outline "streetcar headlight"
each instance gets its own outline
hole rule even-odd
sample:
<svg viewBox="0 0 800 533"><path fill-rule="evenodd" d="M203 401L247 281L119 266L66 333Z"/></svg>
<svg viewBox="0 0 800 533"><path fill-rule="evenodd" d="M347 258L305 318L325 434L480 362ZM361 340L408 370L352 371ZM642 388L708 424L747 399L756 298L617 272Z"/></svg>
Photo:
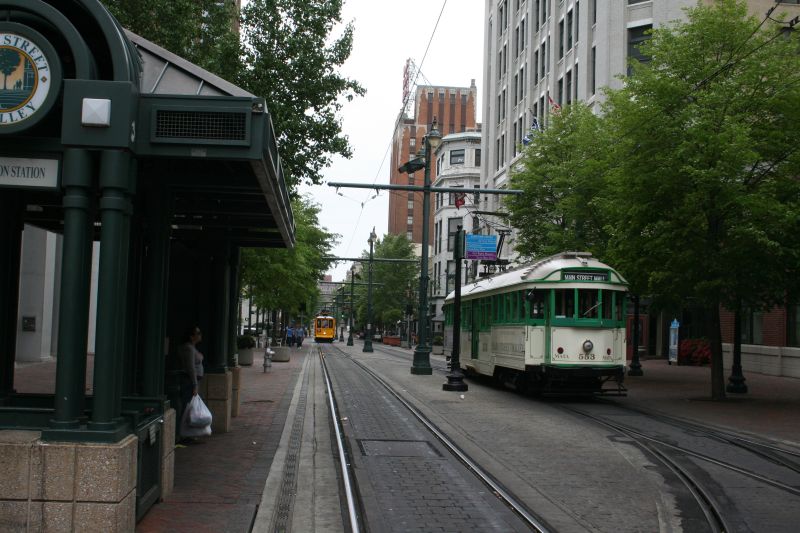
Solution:
<svg viewBox="0 0 800 533"><path fill-rule="evenodd" d="M594 346L591 340L587 340L583 342L583 349L586 353L591 352Z"/></svg>

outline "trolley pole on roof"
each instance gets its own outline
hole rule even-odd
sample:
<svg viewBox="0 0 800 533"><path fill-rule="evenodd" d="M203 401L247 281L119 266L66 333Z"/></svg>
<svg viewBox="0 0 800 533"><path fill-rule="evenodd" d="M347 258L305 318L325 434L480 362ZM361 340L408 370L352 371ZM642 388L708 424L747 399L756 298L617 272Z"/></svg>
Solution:
<svg viewBox="0 0 800 533"><path fill-rule="evenodd" d="M430 192L452 193L455 189L448 187L432 187L430 175L431 160L443 137L438 129L436 117L434 117L429 131L424 137L423 149L418 152L416 157L402 165L398 170L410 174L420 170L424 170L424 179L423 186L405 185L374 185L355 183L341 183L329 182L329 186L338 188L343 187L372 189L377 191L384 190L398 190L423 193L423 218L422 251L420 263L420 272L418 314L418 343L415 348L412 366L410 370L411 374L420 375L431 375L430 356L431 348L428 336L428 300L427 296L429 280L428 265L428 257L430 214ZM517 195L522 194L522 190L500 189L460 188L456 191L460 193Z"/></svg>

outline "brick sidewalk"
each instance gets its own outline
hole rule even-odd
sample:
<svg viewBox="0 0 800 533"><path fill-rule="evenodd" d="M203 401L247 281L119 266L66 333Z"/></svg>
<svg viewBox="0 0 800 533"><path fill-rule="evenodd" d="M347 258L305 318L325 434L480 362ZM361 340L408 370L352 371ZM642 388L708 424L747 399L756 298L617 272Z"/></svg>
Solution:
<svg viewBox="0 0 800 533"><path fill-rule="evenodd" d="M248 532L260 501L269 469L282 433L295 382L302 366L306 350L295 350L289 363L273 363L271 372L263 373L260 356L255 357L253 366L241 368L241 405L238 417L232 418L231 432L209 436L202 444L179 446L176 450L174 491L166 500L153 506L137 526L137 533L192 532Z"/></svg>

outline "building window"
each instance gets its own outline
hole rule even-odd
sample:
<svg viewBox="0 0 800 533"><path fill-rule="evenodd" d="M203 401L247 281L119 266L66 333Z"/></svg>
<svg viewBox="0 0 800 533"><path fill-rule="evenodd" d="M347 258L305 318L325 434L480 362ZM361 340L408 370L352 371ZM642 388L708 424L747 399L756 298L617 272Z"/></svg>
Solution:
<svg viewBox="0 0 800 533"><path fill-rule="evenodd" d="M537 49L534 53L533 65L534 75L534 86L538 84L539 80L539 71L538 67L539 63L539 52Z"/></svg>
<svg viewBox="0 0 800 533"><path fill-rule="evenodd" d="M559 23L559 59L563 57L564 53L564 49L565 27L565 23L563 19Z"/></svg>
<svg viewBox="0 0 800 533"><path fill-rule="evenodd" d="M760 311L755 311L748 309L743 309L741 313L741 342L745 344L754 344L758 345L763 344L763 313Z"/></svg>
<svg viewBox="0 0 800 533"><path fill-rule="evenodd" d="M571 103L572 95L572 70L566 72L566 86L565 101L567 104Z"/></svg>
<svg viewBox="0 0 800 533"><path fill-rule="evenodd" d="M579 3L580 2L576 1L575 6L574 32L575 38L574 36L575 43L579 42Z"/></svg>
<svg viewBox="0 0 800 533"><path fill-rule="evenodd" d="M459 164L463 164L465 160L465 149L459 149L455 150L450 150L450 165Z"/></svg>
<svg viewBox="0 0 800 533"><path fill-rule="evenodd" d="M597 60L596 48L597 47L593 46L591 52L591 80L590 84L591 90L591 95L594 95L596 92L596 58Z"/></svg>
<svg viewBox="0 0 800 533"><path fill-rule="evenodd" d="M566 25L566 32L567 44L566 49L571 50L573 46L573 11L571 10L567 12Z"/></svg>
<svg viewBox="0 0 800 533"><path fill-rule="evenodd" d="M448 240L447 251L454 251L455 235L458 229L458 226L462 225L462 217L456 218L448 218Z"/></svg>
<svg viewBox="0 0 800 533"><path fill-rule="evenodd" d="M590 0L592 4L592 25L596 24L597 20L597 0Z"/></svg>
<svg viewBox="0 0 800 533"><path fill-rule="evenodd" d="M414 206L414 204L413 200L408 200L407 203L407 207L409 210L413 210Z"/></svg>
<svg viewBox="0 0 800 533"><path fill-rule="evenodd" d="M800 304L792 304L787 307L787 345L790 346L800 347ZM799 4L800 0L797 0Z"/></svg>
<svg viewBox="0 0 800 533"><path fill-rule="evenodd" d="M476 149L475 152L475 164L476 168L481 166L481 149Z"/></svg>
<svg viewBox="0 0 800 533"><path fill-rule="evenodd" d="M564 82L563 78L558 79L557 92L558 102L564 102L563 96Z"/></svg>
<svg viewBox="0 0 800 533"><path fill-rule="evenodd" d="M649 57L641 53L640 48L639 48L642 43L650 39L651 35L647 34L652 27L651 25L647 25L628 29L628 57L636 60L641 63L645 63L650 61ZM629 65L627 75L632 75L632 69Z"/></svg>
<svg viewBox="0 0 800 533"><path fill-rule="evenodd" d="M406 236L409 241L413 241L413 232L409 230L406 235Z"/></svg>

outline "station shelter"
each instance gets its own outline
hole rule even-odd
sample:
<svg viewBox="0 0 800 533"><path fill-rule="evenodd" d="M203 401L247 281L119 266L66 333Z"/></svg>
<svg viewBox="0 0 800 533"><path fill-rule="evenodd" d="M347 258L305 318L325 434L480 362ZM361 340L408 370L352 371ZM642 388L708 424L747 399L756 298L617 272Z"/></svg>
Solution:
<svg viewBox="0 0 800 533"><path fill-rule="evenodd" d="M0 522L9 530L38 529L49 523L70 530L130 531L149 507L172 489L176 416L168 376L169 359L188 326L199 325L204 337L207 402L214 415L214 432L226 432L236 411L235 376L239 255L240 247L293 247L295 227L267 102L124 30L98 0L0 0L0 349ZM14 387L17 338L41 326L41 316L19 316L22 228L38 228L58 235L61 250L55 264L57 295L50 313L57 341L55 384L51 393L23 393ZM87 384L87 330L91 319L94 325L93 379ZM96 301L90 302L93 246L97 250Z"/></svg>

